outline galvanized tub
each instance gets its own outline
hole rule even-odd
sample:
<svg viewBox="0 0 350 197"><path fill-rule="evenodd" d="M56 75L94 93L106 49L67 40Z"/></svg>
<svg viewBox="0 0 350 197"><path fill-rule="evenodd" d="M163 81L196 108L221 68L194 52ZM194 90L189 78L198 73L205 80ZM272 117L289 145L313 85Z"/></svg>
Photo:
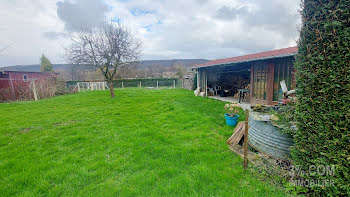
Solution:
<svg viewBox="0 0 350 197"><path fill-rule="evenodd" d="M251 112L249 119L249 128L248 141L251 146L260 152L278 159L288 159L290 156L290 148L294 143L290 135L285 134L281 133L279 128L271 124L269 120L269 115L263 115L255 112Z"/></svg>

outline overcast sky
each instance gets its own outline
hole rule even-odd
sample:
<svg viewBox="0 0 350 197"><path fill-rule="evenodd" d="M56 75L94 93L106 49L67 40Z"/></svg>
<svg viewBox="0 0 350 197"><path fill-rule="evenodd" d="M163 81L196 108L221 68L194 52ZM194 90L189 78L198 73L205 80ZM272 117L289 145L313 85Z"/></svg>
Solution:
<svg viewBox="0 0 350 197"><path fill-rule="evenodd" d="M294 46L298 37L298 29L300 25L300 17L298 13L300 1L296 0L59 0L0 0L0 50L7 46L0 54L0 67L4 66L24 64L38 64L40 56L44 53L53 63L65 63L64 55L64 48L68 43L67 32L72 31L74 26L82 24L97 25L105 21L119 21L128 26L143 43L143 52L142 59L165 59L198 58L213 59L229 57L268 50Z"/></svg>

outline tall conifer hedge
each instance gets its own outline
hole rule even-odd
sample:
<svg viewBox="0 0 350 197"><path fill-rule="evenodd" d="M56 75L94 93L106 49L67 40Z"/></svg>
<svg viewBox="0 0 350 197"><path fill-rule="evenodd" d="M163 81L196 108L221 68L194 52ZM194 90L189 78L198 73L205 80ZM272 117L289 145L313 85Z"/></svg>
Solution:
<svg viewBox="0 0 350 197"><path fill-rule="evenodd" d="M336 187L327 187L317 186L313 187L309 190L315 195L350 195L350 0L304 0L302 12L302 25L299 43L299 51L297 55L295 64L298 100L297 105L297 113L298 129L295 139L296 144L292 153L293 159L297 165L301 165L305 171L304 179L315 180L329 179L334 181ZM335 175L322 174L322 166L335 165ZM315 166L320 168L318 173Z"/></svg>

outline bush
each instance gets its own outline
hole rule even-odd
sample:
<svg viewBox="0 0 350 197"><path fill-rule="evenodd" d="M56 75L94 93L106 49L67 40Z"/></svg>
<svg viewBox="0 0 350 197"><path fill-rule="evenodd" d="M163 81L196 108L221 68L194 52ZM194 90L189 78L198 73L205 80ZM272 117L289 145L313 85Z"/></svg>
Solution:
<svg viewBox="0 0 350 197"><path fill-rule="evenodd" d="M291 135L293 138L296 132L295 125L295 103L288 103L288 104L277 106L278 108L278 110L274 110L272 109L270 113L273 117L271 123L275 126L279 127L280 128L280 132L286 134Z"/></svg>
<svg viewBox="0 0 350 197"><path fill-rule="evenodd" d="M303 178L316 180L325 179L329 179L334 181L334 187L326 187L318 186L310 187L309 190L314 195L350 195L350 100L350 14L349 10L350 4L348 0L327 0L323 1L315 0L305 0L303 4L302 16L303 22L299 43L299 51L297 55L295 64L298 102L296 115L298 130L294 138L296 144L292 152L293 158L296 164L302 166L308 172L310 165L319 166L334 165L336 168L334 176L321 176L319 172L314 175L307 173L303 174Z"/></svg>

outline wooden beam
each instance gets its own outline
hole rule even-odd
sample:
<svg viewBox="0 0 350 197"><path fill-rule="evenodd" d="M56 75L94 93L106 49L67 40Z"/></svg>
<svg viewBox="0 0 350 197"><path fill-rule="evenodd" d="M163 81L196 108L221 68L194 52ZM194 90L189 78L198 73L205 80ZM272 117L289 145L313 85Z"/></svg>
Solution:
<svg viewBox="0 0 350 197"><path fill-rule="evenodd" d="M250 86L250 102L251 102L253 98L254 86L254 68L252 64L251 67L251 71Z"/></svg>
<svg viewBox="0 0 350 197"><path fill-rule="evenodd" d="M196 89L199 88L199 69L197 69L197 85Z"/></svg>
<svg viewBox="0 0 350 197"><path fill-rule="evenodd" d="M246 122L242 121L238 123L234 130L234 132L232 136L227 140L227 144L231 145L232 146L237 145L244 135L245 131L245 123Z"/></svg>
<svg viewBox="0 0 350 197"><path fill-rule="evenodd" d="M34 79L30 82L32 82L33 89L34 97L35 100L38 100L37 91L36 90L35 79Z"/></svg>
<svg viewBox="0 0 350 197"><path fill-rule="evenodd" d="M267 103L268 105L272 105L273 97L273 91L274 75L274 64L272 63L268 65L268 69L267 82L267 90L266 95L267 93L266 97Z"/></svg>
<svg viewBox="0 0 350 197"><path fill-rule="evenodd" d="M9 79L11 87L12 96L14 100L16 100L16 96L14 88L13 81L11 75L11 73L8 73L9 77Z"/></svg>
<svg viewBox="0 0 350 197"><path fill-rule="evenodd" d="M208 96L207 92L208 86L208 82L207 77L208 75L206 70L205 72L205 96L207 97Z"/></svg>

